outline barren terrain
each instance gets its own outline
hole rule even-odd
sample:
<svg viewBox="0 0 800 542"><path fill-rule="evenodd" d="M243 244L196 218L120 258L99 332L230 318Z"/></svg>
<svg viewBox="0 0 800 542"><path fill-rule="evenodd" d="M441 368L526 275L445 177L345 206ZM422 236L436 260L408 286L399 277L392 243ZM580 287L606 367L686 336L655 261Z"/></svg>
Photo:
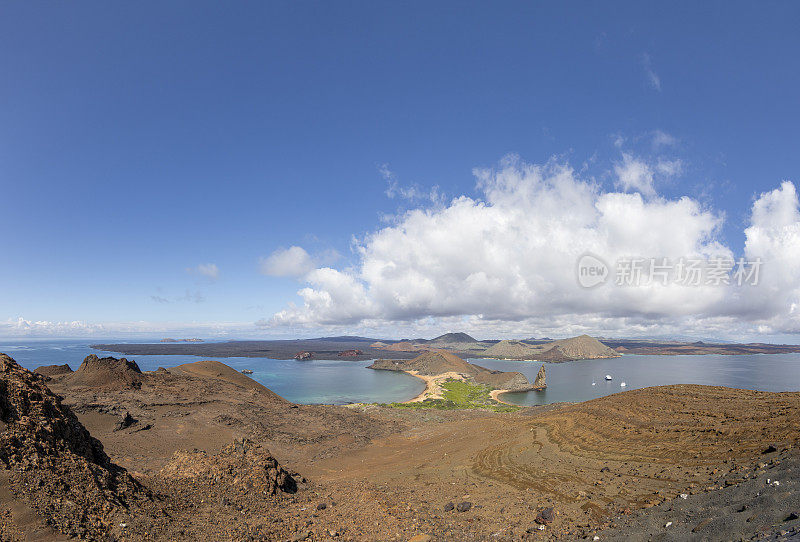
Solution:
<svg viewBox="0 0 800 542"><path fill-rule="evenodd" d="M124 526L115 528L116 539L315 540L451 540L572 540L600 536L602 540L649 539L682 532L698 539L723 540L775 535L796 529L797 490L784 476L794 472L800 440L800 393L768 393L699 386L670 386L632 391L582 403L530 408L511 413L495 413L478 410L423 411L364 405L345 407L292 405L222 364L209 362L141 374L141 383L128 386L79 383L67 373L46 381L103 447L113 463L124 468L154 496L154 505L130 508ZM7 494L3 501L0 528L6 538L25 538L24 498ZM274 481L282 478L272 458L297 481L297 493L273 492L276 483L258 485L255 474L263 463ZM744 505L740 522L715 523L716 514L734 514ZM126 411L136 421L120 429ZM712 518L709 502L719 509Z"/></svg>

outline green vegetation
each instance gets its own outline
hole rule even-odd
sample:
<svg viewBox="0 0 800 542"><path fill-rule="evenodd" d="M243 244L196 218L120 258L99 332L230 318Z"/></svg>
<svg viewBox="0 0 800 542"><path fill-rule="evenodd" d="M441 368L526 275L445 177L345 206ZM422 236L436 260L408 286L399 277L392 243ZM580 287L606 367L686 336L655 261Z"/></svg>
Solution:
<svg viewBox="0 0 800 542"><path fill-rule="evenodd" d="M513 412L519 410L519 407L504 404L494 401L490 395L492 388L488 386L457 380L449 379L441 385L443 392L443 399L427 399L421 402L409 403L391 403L385 406L412 409L434 409L445 410L468 409L483 409L498 412Z"/></svg>

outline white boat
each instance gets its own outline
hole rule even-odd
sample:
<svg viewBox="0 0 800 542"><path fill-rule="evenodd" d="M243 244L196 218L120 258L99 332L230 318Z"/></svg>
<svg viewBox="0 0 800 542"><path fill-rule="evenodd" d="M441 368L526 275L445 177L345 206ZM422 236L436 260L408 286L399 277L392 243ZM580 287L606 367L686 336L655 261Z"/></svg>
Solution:
<svg viewBox="0 0 800 542"><path fill-rule="evenodd" d="M596 382L592 382L592 386L595 386L596 384Z"/></svg>
<svg viewBox="0 0 800 542"><path fill-rule="evenodd" d="M606 381L611 381L612 379L611 375L606 375L605 378Z"/></svg>
<svg viewBox="0 0 800 542"><path fill-rule="evenodd" d="M622 387L626 387L626 383L625 382L621 382L620 386Z"/></svg>

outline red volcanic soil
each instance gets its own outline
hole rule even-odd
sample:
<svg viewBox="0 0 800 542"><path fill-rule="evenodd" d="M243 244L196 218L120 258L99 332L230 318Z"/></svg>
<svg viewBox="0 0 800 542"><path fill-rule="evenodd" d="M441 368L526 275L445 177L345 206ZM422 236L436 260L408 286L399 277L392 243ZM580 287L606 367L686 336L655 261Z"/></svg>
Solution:
<svg viewBox="0 0 800 542"><path fill-rule="evenodd" d="M529 408L510 413L397 409L375 405L331 406L294 405L224 365L206 362L140 374L140 386L78 385L67 373L47 381L7 361L0 383L0 439L6 469L1 476L31 476L0 492L0 539L20 539L33 522L54 540L73 529L84 529L90 539L215 540L407 541L534 540L616 539L641 540L663 537L666 521L674 521L678 539L736 539L794 530L800 520L785 519L799 506L797 480L800 437L800 393L768 393L702 386L670 386L630 391L582 403ZM92 489L80 473L93 473L101 483ZM120 429L119 421L126 412L136 421Z"/></svg>

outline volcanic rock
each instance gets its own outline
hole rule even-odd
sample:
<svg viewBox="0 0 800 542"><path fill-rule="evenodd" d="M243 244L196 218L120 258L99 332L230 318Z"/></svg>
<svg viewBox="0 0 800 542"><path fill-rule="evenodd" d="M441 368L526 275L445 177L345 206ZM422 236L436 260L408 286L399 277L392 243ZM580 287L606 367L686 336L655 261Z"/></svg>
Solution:
<svg viewBox="0 0 800 542"><path fill-rule="evenodd" d="M124 415L120 421L115 428L114 431L122 430L127 428L138 422L138 420L132 417L130 413L126 411Z"/></svg>
<svg viewBox="0 0 800 542"><path fill-rule="evenodd" d="M86 357L78 369L64 378L70 385L98 388L140 388L143 380L143 375L135 361L130 361L125 358L118 359L113 357L100 358L93 354Z"/></svg>
<svg viewBox="0 0 800 542"><path fill-rule="evenodd" d="M151 499L150 494L123 469L111 462L99 441L92 437L72 412L43 382L43 377L22 368L10 357L0 353L0 463L9 471L10 489L14 496L27 502L49 525L67 535L102 540L112 538L119 529L120 519L127 517L129 507L137 501Z"/></svg>
<svg viewBox="0 0 800 542"><path fill-rule="evenodd" d="M541 510L537 515L535 519L536 523L543 525L552 523L555 517L554 507L549 507Z"/></svg>
<svg viewBox="0 0 800 542"><path fill-rule="evenodd" d="M538 372L533 384L533 388L539 390L546 388L546 374L545 367L543 364Z"/></svg>
<svg viewBox="0 0 800 542"><path fill-rule="evenodd" d="M68 364L61 365L49 365L37 367L34 371L35 373L50 377L65 374L69 374L73 372Z"/></svg>
<svg viewBox="0 0 800 542"><path fill-rule="evenodd" d="M172 460L161 470L161 475L171 479L188 481L194 484L207 484L216 488L225 488L227 497L243 497L252 491L265 495L274 495L280 492L294 494L297 490L297 483L290 473L282 467L267 449L246 439L241 439L226 447L218 454L209 456L205 451L176 451Z"/></svg>

